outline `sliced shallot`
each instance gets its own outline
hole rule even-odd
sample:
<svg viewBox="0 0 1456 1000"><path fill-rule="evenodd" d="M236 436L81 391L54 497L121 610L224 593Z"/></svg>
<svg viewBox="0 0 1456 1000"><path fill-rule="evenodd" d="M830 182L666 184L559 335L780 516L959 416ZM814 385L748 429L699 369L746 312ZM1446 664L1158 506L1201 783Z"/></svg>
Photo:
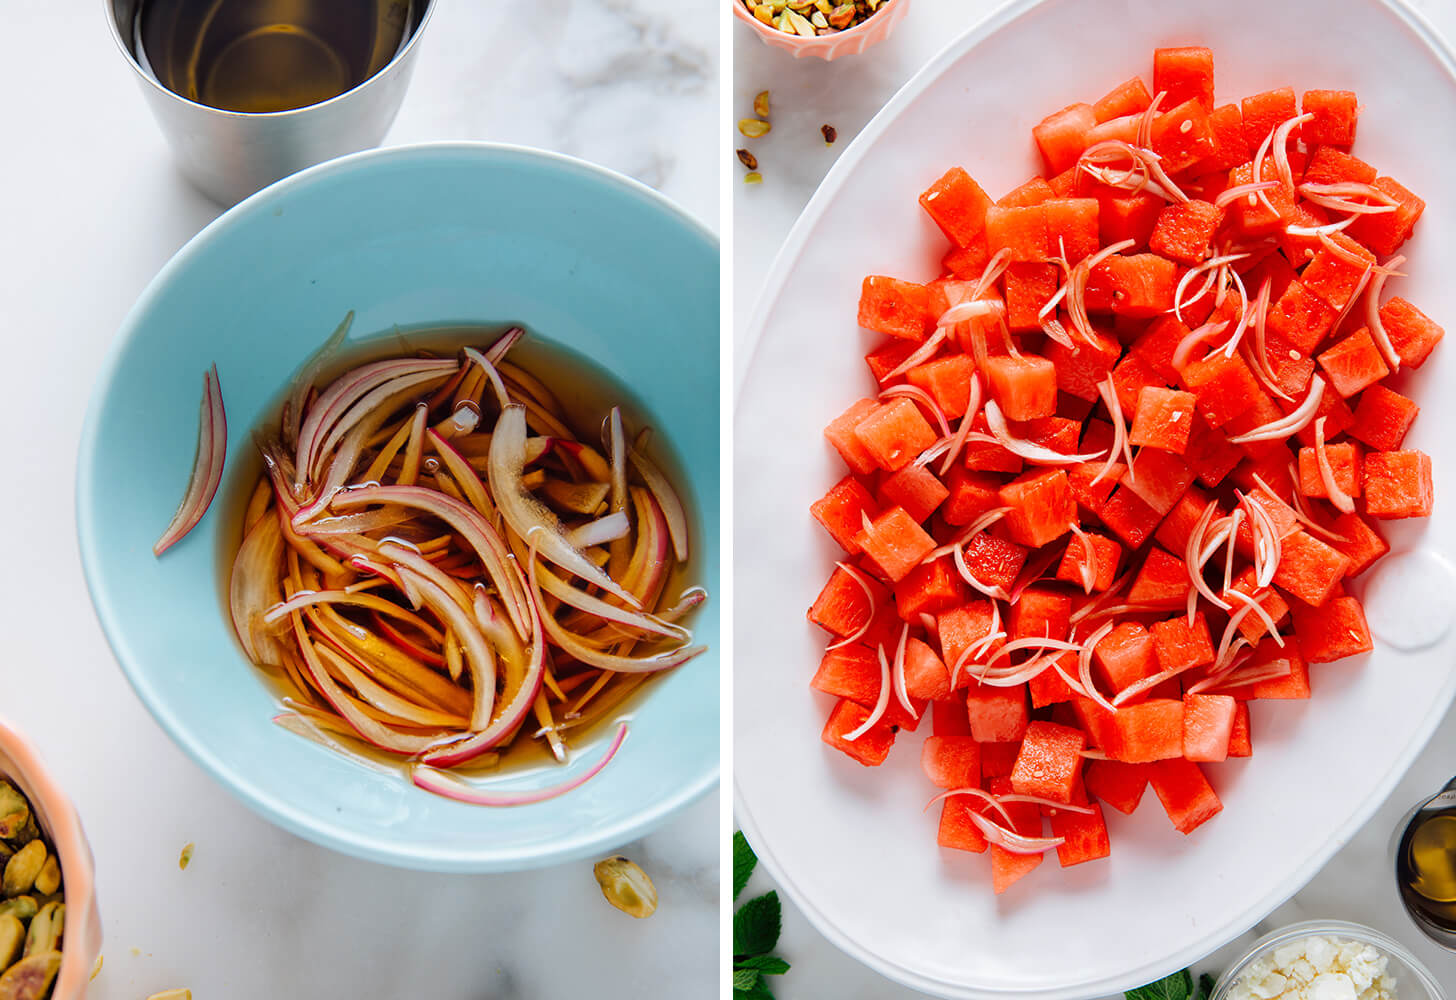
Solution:
<svg viewBox="0 0 1456 1000"><path fill-rule="evenodd" d="M227 422L215 363L205 374L201 404L197 447L188 486L171 522L153 547L154 556L160 556L189 533L203 517L211 503L221 482L226 453Z"/></svg>

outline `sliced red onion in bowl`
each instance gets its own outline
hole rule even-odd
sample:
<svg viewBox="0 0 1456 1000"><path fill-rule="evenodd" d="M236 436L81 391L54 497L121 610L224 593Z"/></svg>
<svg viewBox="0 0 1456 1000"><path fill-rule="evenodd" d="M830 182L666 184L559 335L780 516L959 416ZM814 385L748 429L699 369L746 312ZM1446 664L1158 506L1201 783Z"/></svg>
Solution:
<svg viewBox="0 0 1456 1000"><path fill-rule="evenodd" d="M169 525L153 547L154 555L159 557L189 533L200 521L213 500L221 481L226 454L227 422L215 363L205 374L200 411L198 440L193 469L182 501Z"/></svg>
<svg viewBox="0 0 1456 1000"><path fill-rule="evenodd" d="M524 407L511 403L501 415L493 431L488 468L489 483L503 517L512 530L529 544L534 545L546 560L626 601L634 608L640 608L640 602L592 562L567 539L556 516L533 496L522 483L527 429Z"/></svg>
<svg viewBox="0 0 1456 1000"><path fill-rule="evenodd" d="M553 799L582 786L595 777L607 766L620 750L628 734L628 723L621 722L612 741L603 756L583 773L552 787L523 791L493 792L475 787L456 776L429 766L416 764L411 769L411 779L415 785L427 791L467 804L494 807L504 807L528 805Z"/></svg>

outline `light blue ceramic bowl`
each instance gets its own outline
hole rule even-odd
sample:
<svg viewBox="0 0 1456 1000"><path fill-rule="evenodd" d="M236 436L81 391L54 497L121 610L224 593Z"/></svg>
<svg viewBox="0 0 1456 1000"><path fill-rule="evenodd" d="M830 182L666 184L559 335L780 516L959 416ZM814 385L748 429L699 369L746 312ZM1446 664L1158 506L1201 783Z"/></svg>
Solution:
<svg viewBox="0 0 1456 1000"><path fill-rule="evenodd" d="M92 397L80 446L77 497L80 548L93 601L117 659L143 702L174 740L215 778L268 819L320 844L380 862L443 871L516 870L600 853L644 833L717 781L719 733L719 588L718 251L715 238L655 193L627 179L572 159L524 149L477 144L441 144L366 152L321 165L274 185L229 211L180 250L148 287L121 328ZM490 810L447 801L311 744L271 724L277 703L234 639L224 602L225 567L236 543L223 494L196 530L159 560L150 548L175 511L193 463L202 372L216 361L229 419L229 467L252 450L251 433L296 371L351 308L356 338L430 325L523 323L532 332L589 357L631 388L646 420L670 441L686 476L686 493L696 513L700 576L712 595L694 629L711 651L665 678L634 709L629 739L611 765L589 784L552 802ZM499 787L538 787L580 772L600 753L607 733L566 766L502 778Z"/></svg>

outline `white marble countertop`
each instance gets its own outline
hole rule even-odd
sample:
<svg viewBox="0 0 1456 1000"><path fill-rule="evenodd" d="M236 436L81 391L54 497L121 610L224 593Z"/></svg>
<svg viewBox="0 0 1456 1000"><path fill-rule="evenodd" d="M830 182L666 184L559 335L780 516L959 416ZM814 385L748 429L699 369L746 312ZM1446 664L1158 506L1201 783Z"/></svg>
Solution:
<svg viewBox="0 0 1456 1000"><path fill-rule="evenodd" d="M174 985L190 987L197 999L277 997L429 997L444 1000L718 995L718 796L708 796L626 851L654 876L661 900L656 916L637 922L603 902L587 861L518 876L443 877L389 869L345 858L272 828L207 779L154 725L117 669L87 600L75 540L73 501L75 452L87 396L106 346L138 294L168 257L219 211L182 181L106 28L101 0L1 4L8 43L0 71L7 139L0 162L0 301L9 388L0 398L0 421L13 430L5 493L12 571L0 578L6 641L0 672L0 715L30 733L74 798L94 846L105 931L104 966L89 995L97 1000L133 1000ZM715 229L719 216L717 0L685 0L664 20L652 0L555 0L512 12L500 4L441 1L389 144L458 137L533 144L594 160L654 185ZM178 855L186 842L197 843L192 864L180 872Z"/></svg>
<svg viewBox="0 0 1456 1000"><path fill-rule="evenodd" d="M999 0L914 0L914 5L891 39L857 57L846 57L827 65L813 59L798 60L760 43L746 26L734 23L734 67L733 120L749 115L754 94L769 88L773 104L773 132L752 144L765 182L752 186L741 183L743 169L733 162L734 369L736 387L748 356L747 325L774 258L798 215L837 156L886 101L914 72L960 33L1000 5ZM1448 988L1456 987L1456 958L1427 941L1401 910L1391 874L1390 839L1398 821L1414 803L1436 791L1456 773L1456 715L1454 711L1443 723L1434 739L1372 821L1299 893L1254 930L1260 933L1298 920L1320 917L1353 920L1382 930L1409 946ZM922 994L894 985L833 947L785 900L784 930L778 951L794 966L789 974L772 982L778 1000L812 1000L829 996L844 1000L907 1000ZM1456 6L1444 0L1416 0L1412 3L1448 38L1456 37ZM1208 958L1201 968L1218 973L1258 935L1254 932ZM818 131L827 122L838 130L837 144L826 148ZM743 897L773 887L766 874L757 874ZM735 145L746 145L734 130Z"/></svg>

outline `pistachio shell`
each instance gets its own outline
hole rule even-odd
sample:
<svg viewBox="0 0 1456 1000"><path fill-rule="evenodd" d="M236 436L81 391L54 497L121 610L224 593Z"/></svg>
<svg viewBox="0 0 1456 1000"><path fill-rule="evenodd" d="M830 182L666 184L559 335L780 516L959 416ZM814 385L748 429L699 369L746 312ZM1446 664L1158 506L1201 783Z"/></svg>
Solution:
<svg viewBox="0 0 1456 1000"><path fill-rule="evenodd" d="M649 876L635 863L622 856L616 856L597 863L594 867L594 873L604 896L611 905L636 918L649 917L657 908L657 892Z"/></svg>

